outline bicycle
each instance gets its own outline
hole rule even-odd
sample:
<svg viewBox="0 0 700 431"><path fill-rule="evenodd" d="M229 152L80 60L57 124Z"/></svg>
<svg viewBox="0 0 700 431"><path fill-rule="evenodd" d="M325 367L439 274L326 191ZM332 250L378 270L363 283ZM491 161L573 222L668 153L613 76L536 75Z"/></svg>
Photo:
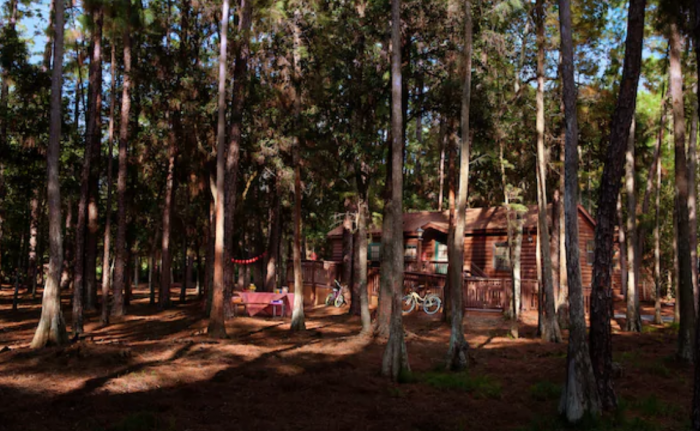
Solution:
<svg viewBox="0 0 700 431"><path fill-rule="evenodd" d="M402 314L405 315L409 314L415 309L417 305L422 304L423 311L428 315L432 315L438 312L441 307L441 300L439 296L430 292L426 292L425 296L421 297L421 295L415 291L412 291L402 298ZM424 286L419 286L417 290L422 290Z"/></svg>
<svg viewBox="0 0 700 431"><path fill-rule="evenodd" d="M344 296L342 293L343 286L337 280L333 280L335 285L333 288L333 292L329 294L326 298L325 303L326 306L334 305L335 307L339 308L346 304Z"/></svg>

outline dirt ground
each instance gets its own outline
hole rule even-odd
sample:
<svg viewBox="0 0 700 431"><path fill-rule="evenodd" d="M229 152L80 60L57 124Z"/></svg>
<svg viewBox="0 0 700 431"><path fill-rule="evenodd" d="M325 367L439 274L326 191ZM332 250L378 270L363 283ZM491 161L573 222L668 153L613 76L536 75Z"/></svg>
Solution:
<svg viewBox="0 0 700 431"><path fill-rule="evenodd" d="M149 305L145 289L137 290L127 317L100 328L97 313L87 314L86 337L66 348L32 351L28 347L40 313L40 301L23 292L18 312L11 311L12 291L9 285L0 290L0 414L0 430L69 430L82 431L111 430L134 431L159 430L532 430L558 429L556 411L565 366L566 344L547 344L535 339L536 315L526 314L520 326L520 340L507 337L509 325L499 313L468 312L464 323L472 358L470 373L455 375L441 371L450 330L435 317L416 312L404 319L412 374L405 383L393 384L378 375L383 349L383 341L358 336L360 319L342 314L348 309L318 308L307 311L307 333L289 334L289 320L240 317L228 321L229 340L215 342L204 335L206 323L192 291L187 303L162 312ZM692 369L673 360L676 340L673 326L661 327L645 324L644 334L620 333L620 322L613 323L615 359L625 368L615 384L624 412L606 420L607 429L685 430L692 393ZM69 297L64 296L64 314L70 325ZM664 314L672 314L672 308L665 307Z"/></svg>

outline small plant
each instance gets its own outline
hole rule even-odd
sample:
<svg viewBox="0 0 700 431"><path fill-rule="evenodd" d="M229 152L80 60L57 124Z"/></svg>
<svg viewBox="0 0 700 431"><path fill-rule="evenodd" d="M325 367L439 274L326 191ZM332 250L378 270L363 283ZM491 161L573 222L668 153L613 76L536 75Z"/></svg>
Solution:
<svg viewBox="0 0 700 431"><path fill-rule="evenodd" d="M555 400L559 398L561 394L561 386L551 382L552 381L542 381L534 384L529 388L530 395L536 400L541 401Z"/></svg>
<svg viewBox="0 0 700 431"><path fill-rule="evenodd" d="M473 376L465 372L459 373L431 372L420 376L420 380L431 386L441 389L460 390L472 394L476 398L500 399L502 391L501 384L495 381L490 377L485 375Z"/></svg>
<svg viewBox="0 0 700 431"><path fill-rule="evenodd" d="M675 322L670 322L667 326L672 332L676 333L678 332L680 327L680 324L681 323L673 321Z"/></svg>
<svg viewBox="0 0 700 431"><path fill-rule="evenodd" d="M678 415L678 410L676 406L669 404L658 399L655 394L639 400L633 403L633 408L644 416L649 417L672 417Z"/></svg>
<svg viewBox="0 0 700 431"><path fill-rule="evenodd" d="M647 367L647 370L652 374L660 377L667 378L671 377L671 371L663 363L659 362L654 362Z"/></svg>

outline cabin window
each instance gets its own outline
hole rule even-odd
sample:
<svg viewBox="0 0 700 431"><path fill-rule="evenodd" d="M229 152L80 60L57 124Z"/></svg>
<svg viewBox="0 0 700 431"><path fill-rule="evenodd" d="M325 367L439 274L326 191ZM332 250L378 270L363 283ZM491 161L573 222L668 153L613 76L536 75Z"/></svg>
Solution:
<svg viewBox="0 0 700 431"><path fill-rule="evenodd" d="M446 244L443 244L436 241L435 244L435 258L434 256L435 264L434 262L435 267L434 269L436 274L447 274L448 267L448 263L438 263L441 262L448 262L448 248Z"/></svg>
<svg viewBox="0 0 700 431"><path fill-rule="evenodd" d="M404 259L408 261L413 261L417 260L417 246L415 245L410 245L406 244L405 246L404 253Z"/></svg>
<svg viewBox="0 0 700 431"><path fill-rule="evenodd" d="M368 260L373 261L377 261L380 259L381 249L381 243L370 243L368 246Z"/></svg>
<svg viewBox="0 0 700 431"><path fill-rule="evenodd" d="M586 244L586 251L587 265L592 266L594 262L595 245L595 241L593 240L588 240Z"/></svg>
<svg viewBox="0 0 700 431"><path fill-rule="evenodd" d="M494 266L495 270L500 271L505 271L510 270L510 265L509 248L507 242L499 242L494 244Z"/></svg>

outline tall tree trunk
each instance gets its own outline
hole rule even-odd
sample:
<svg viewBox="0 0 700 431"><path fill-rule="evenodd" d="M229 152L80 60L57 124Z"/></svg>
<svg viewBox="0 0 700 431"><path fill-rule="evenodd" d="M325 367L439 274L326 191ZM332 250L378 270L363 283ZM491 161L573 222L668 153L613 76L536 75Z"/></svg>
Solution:
<svg viewBox="0 0 700 431"><path fill-rule="evenodd" d="M610 140L598 195L598 210L596 216L595 241L595 258L593 270L593 281L590 304L590 351L600 399L603 408L612 409L618 406L612 380L612 346L610 321L612 317L613 309L611 278L612 270L615 211L624 168L625 150L636 107L636 97L641 66L644 19L646 0L630 0L624 63L617 103L612 120Z"/></svg>
<svg viewBox="0 0 700 431"><path fill-rule="evenodd" d="M38 189L32 192L32 196L30 200L30 220L29 235L28 272L25 284L31 291L33 299L36 294L37 280L37 246L39 218L39 204Z"/></svg>
<svg viewBox="0 0 700 431"><path fill-rule="evenodd" d="M60 290L68 290L72 281L72 258L70 250L71 250L71 231L73 231L72 204L71 200L69 199L66 205L65 234L65 249L63 265L60 284Z"/></svg>
<svg viewBox="0 0 700 431"><path fill-rule="evenodd" d="M7 146L8 120L7 114L9 93L9 78L11 71L11 65L6 69L2 70L2 81L0 84L0 280L2 280L2 262L3 230L5 219L5 200L7 192L7 188L5 184L5 162L7 158L8 150ZM10 0L9 5L9 18L6 25L9 32L14 32L15 30L17 15L17 0Z"/></svg>
<svg viewBox="0 0 700 431"><path fill-rule="evenodd" d="M293 253L294 287L294 303L291 323L290 327L291 331L302 331L306 330L303 302L303 291L301 243L301 183L300 160L300 138L297 134L294 138L293 150L294 166L294 230ZM300 25L301 13L297 8L294 12L293 25L294 51L293 55L294 79L294 114L296 127L298 131L301 112L301 90L300 86L301 72L301 32Z"/></svg>
<svg viewBox="0 0 700 431"><path fill-rule="evenodd" d="M567 263L567 276L569 292L570 327L566 369L567 375L562 393L559 411L570 422L577 422L587 414L597 416L600 411L600 403L586 340L586 327L579 255L578 203L578 129L576 107L577 94L574 79L573 49L570 0L559 0L559 15L561 38L563 96L565 108L566 130L565 185L566 253Z"/></svg>
<svg viewBox="0 0 700 431"><path fill-rule="evenodd" d="M354 271L353 282L356 287L352 289L358 292L360 307L360 313L362 325L361 334L370 335L372 330L371 317L369 307L369 298L367 286L367 249L368 245L367 232L367 227L368 207L367 202L368 176L365 170L365 164L361 162L361 167L356 168L357 199L356 204L357 217L356 222L354 257L353 267Z"/></svg>
<svg viewBox="0 0 700 431"><path fill-rule="evenodd" d="M90 62L89 79L88 134L86 141L92 146L88 189L87 224L84 271L85 282L85 306L87 310L95 310L97 298L97 283L96 276L98 232L99 227L98 216L99 185L100 171L100 151L102 136L102 55L101 47L103 22L103 8L98 4L92 12L93 27L92 36L92 54Z"/></svg>
<svg viewBox="0 0 700 431"><path fill-rule="evenodd" d="M695 360L694 387L693 398L691 408L691 421L693 431L700 431L700 360ZM695 0L695 8L694 45L696 57L696 77L700 77L700 0ZM695 342L695 359L700 358L700 319L696 319L696 328L695 333L696 337ZM700 86L696 86L697 96L700 96ZM698 302L698 307L700 310L700 302Z"/></svg>
<svg viewBox="0 0 700 431"><path fill-rule="evenodd" d="M639 264L639 253L637 233L635 183L635 158L634 154L635 136L635 122L633 118L629 133L626 155L626 179L625 183L627 199L627 253L628 257L627 280L628 286L627 290L626 311L626 330L632 332L641 332L642 328L641 317L639 311L639 294L638 290L639 276L637 269Z"/></svg>
<svg viewBox="0 0 700 431"><path fill-rule="evenodd" d="M448 192L449 220L447 240L448 250L448 274L449 272L449 256L450 252L449 248L455 243L454 239L456 222L455 218L457 185L459 174L457 170L457 162L459 151L459 144L456 132L456 119L450 118L450 135L448 155L448 169L449 173L448 186ZM450 303L452 296L452 287L449 275L446 279L443 291L443 322L450 322L452 309Z"/></svg>
<svg viewBox="0 0 700 431"><path fill-rule="evenodd" d="M90 293L86 293L85 277L88 272L86 259L88 206L90 198L90 189L93 164L96 159L95 150L99 151L100 140L101 94L102 75L101 70L101 26L102 18L101 7L90 12L91 17L94 22L91 45L91 58L89 70L89 103L86 121L85 149L81 177L80 197L78 206L77 225L75 235L75 250L73 308L73 334L75 335L83 333L83 298L89 298L94 303L94 296ZM92 215L94 223L97 223L96 202L93 201L95 214Z"/></svg>
<svg viewBox="0 0 700 431"><path fill-rule="evenodd" d="M381 371L383 375L395 381L405 372L410 372L402 322L401 295L403 289L404 267L404 248L402 214L404 125L402 104L401 41L401 19L400 14L401 0L392 0L391 5L391 86L392 96L391 111L392 149L390 153L392 174L391 197L389 213L392 221L390 239L383 248L383 253L389 253L389 259L383 261L384 266L379 271L390 273L389 277L391 289L392 307L389 328L389 336L384 353ZM387 232L383 229L383 245Z"/></svg>
<svg viewBox="0 0 700 431"><path fill-rule="evenodd" d="M128 251L126 242L127 220L127 151L129 136L129 119L131 103L130 92L132 83L131 70L131 45L130 28L126 26L123 32L123 57L124 69L122 83L119 142L119 157L117 185L117 202L118 206L117 233L115 247L115 265L113 285L113 302L112 315L121 317L125 312L124 298L127 258ZM130 14L130 3L127 1L127 14Z"/></svg>
<svg viewBox="0 0 700 431"><path fill-rule="evenodd" d="M47 165L50 251L49 266L49 272L43 293L41 317L31 344L31 348L40 348L49 345L63 345L68 342L66 328L61 310L59 286L63 256L61 225L61 210L59 172L59 159L61 135L61 101L64 30L64 2L59 0L55 5L54 48L54 57L51 86L49 143L47 151Z"/></svg>
<svg viewBox="0 0 700 431"><path fill-rule="evenodd" d="M661 162L658 158L655 167L656 184L655 187L655 214L654 237L654 273L655 295L655 307L654 324L663 324L661 312L661 263L660 259L661 255L660 244L660 206L661 176ZM656 148L660 150L661 140L656 141L660 147ZM662 121L661 125L662 129L665 128L665 123ZM659 136L663 136L661 130Z"/></svg>
<svg viewBox="0 0 700 431"><path fill-rule="evenodd" d="M539 305L542 309L542 327L541 338L546 341L553 342L560 342L562 338L556 315L556 311L554 295L554 287L550 249L549 229L547 221L547 196L546 183L547 173L546 168L547 162L545 152L545 141L544 80L545 41L544 26L545 17L544 0L537 0L535 8L537 41L537 91L536 95L537 115L536 121L537 141L537 168L536 172L538 205L538 218L540 241L540 249L542 264L542 282L544 304Z"/></svg>
<svg viewBox="0 0 700 431"><path fill-rule="evenodd" d="M438 207L438 211L442 211L443 208L444 192L445 164L445 159L447 136L447 122L442 114L439 118L439 132L438 141L440 153L440 157L438 173L439 179Z"/></svg>
<svg viewBox="0 0 700 431"><path fill-rule="evenodd" d="M175 166L177 154L177 139L175 135L175 131L171 129L168 135L168 166L167 170L164 197L162 217L161 258L162 259L161 266L162 270L161 275L159 295L159 309L163 310L170 307L170 290L172 282L171 275L172 257L170 244L171 224L173 205L175 190Z"/></svg>
<svg viewBox="0 0 700 431"><path fill-rule="evenodd" d="M102 275L101 291L102 295L101 314L101 321L102 325L108 325L110 309L109 302L109 293L111 285L110 263L112 203L112 182L113 160L114 128L114 119L116 103L116 83L117 79L116 70L116 49L112 45L110 57L110 78L111 82L110 95L109 120L108 133L108 155L107 178L107 196L105 214L105 226L103 244Z"/></svg>
<svg viewBox="0 0 700 431"><path fill-rule="evenodd" d="M692 115L691 120L690 135L687 152L688 168L688 198L689 228L690 232L689 241L691 257L692 282L693 290L693 302L696 315L698 312L698 271L697 248L698 243L697 226L697 188L696 180L697 158L698 113L698 101L695 97L692 104ZM693 86L697 86L697 81ZM697 94L697 88L694 89Z"/></svg>
<svg viewBox="0 0 700 431"><path fill-rule="evenodd" d="M392 272L382 269L390 266L391 252L389 250L393 228L393 223L391 210L392 188L393 183L392 178L393 174L392 159L393 131L390 129L387 134L387 161L384 194L384 207L383 211L381 243L380 248L380 282L378 302L375 323L375 335L381 338L388 338L389 334L392 304Z"/></svg>
<svg viewBox="0 0 700 431"><path fill-rule="evenodd" d="M628 283L627 278L628 274L627 269L628 268L627 264L628 260L627 255L627 248L626 229L622 207L622 196L619 192L617 200L617 214L618 236L619 257L621 280L621 291L624 297L626 295Z"/></svg>
<svg viewBox="0 0 700 431"><path fill-rule="evenodd" d="M245 103L246 86L248 69L250 33L252 18L252 0L241 0L239 10L239 28L240 38L235 51L235 62L233 81L233 103L231 113L231 127L229 144L226 151L225 180L225 216L224 265L224 297L228 307L231 303L234 274L234 265L231 260L233 256L233 236L235 228L235 213L237 193L237 181L242 131L243 110Z"/></svg>
<svg viewBox="0 0 700 431"><path fill-rule="evenodd" d="M281 191L280 188L279 171L275 177L274 188L272 189L271 206L269 210L270 217L269 228L269 234L267 247L265 289L268 293L273 291L277 285L278 268L279 262L280 234L281 221L280 218L280 207L281 205L279 196Z"/></svg>
<svg viewBox="0 0 700 431"><path fill-rule="evenodd" d="M568 298L568 281L567 272L566 249L565 245L566 239L565 202L565 141L566 126L562 127L560 156L561 170L559 189L561 197L559 201L559 294L557 298L556 308L560 323L568 321L568 314L567 310ZM564 109L562 102L562 113Z"/></svg>
<svg viewBox="0 0 700 431"><path fill-rule="evenodd" d="M689 196L688 169L686 159L685 136L685 115L683 91L683 78L681 68L681 46L680 33L676 22L672 22L669 27L670 63L670 89L672 100L674 124L675 191L678 209L677 234L679 274L678 283L680 306L680 322L678 336L678 346L677 355L679 359L686 361L692 361L693 355L692 345L694 337L695 308L693 302L692 260L691 262L688 200Z"/></svg>
<svg viewBox="0 0 700 431"><path fill-rule="evenodd" d="M221 21L218 96L218 105L216 179L215 220L214 269L211 308L208 330L209 336L215 338L227 338L224 311L224 234L224 216L225 148L226 75L227 59L227 32L229 16L229 0L223 0Z"/></svg>

